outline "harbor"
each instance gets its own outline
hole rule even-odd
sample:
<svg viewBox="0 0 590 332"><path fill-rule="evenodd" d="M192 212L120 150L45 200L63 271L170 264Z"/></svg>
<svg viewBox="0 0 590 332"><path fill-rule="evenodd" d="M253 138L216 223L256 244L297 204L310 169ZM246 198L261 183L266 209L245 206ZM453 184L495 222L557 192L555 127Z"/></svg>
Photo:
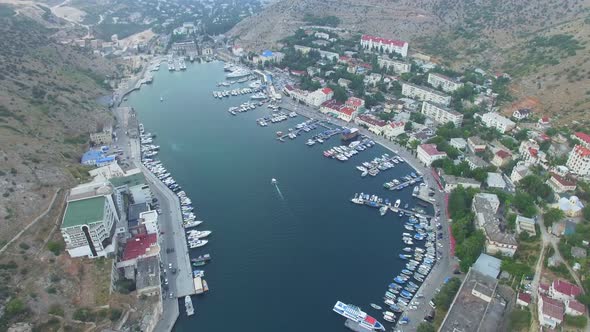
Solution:
<svg viewBox="0 0 590 332"><path fill-rule="evenodd" d="M256 327L263 331L274 331L262 328L254 317L259 310L265 310L272 324L279 324L290 319L285 316L289 310L298 310L304 317L281 331L304 331L312 322L320 329L345 331L344 322L337 316L325 312L337 299L361 305L365 309L374 310L368 305L383 296L383 286L391 283L391 272L401 273L406 263L393 253L402 253L406 244L398 240L404 231L404 223L396 212L381 216L345 202L354 191L372 192L380 197L391 196L411 204L405 211L412 214L416 203L411 188L393 192L386 190L380 177L359 177L359 171L349 163L335 163L319 154L324 150L342 146L340 128L328 124L319 131L298 131L302 141L295 144L276 144L276 130L287 133L305 120L287 115L287 119L273 124L277 128L270 131L264 129L255 121L262 116L257 112L245 112L236 117L227 116L229 107L250 101L248 94L217 100L210 97L210 93L223 78L222 64L213 62L205 65L190 65L181 75L158 71L153 83L130 97L129 103L138 110L138 115L149 130L158 134L157 141L145 144L159 145L157 156L168 172L194 202L198 202L195 221L206 220L196 231L212 231L207 237L201 238L199 233L192 232L194 241L209 240L190 257L194 259L209 252L213 260L190 268L201 280L201 286L204 291L201 272L206 276L208 289L213 285L214 294L203 297L193 296L195 315L186 316L185 300L181 298L181 315L175 327L175 331L188 331L198 328L209 331ZM415 172L405 161L386 171L394 179ZM362 152L362 160L371 161L390 152L373 143L373 147ZM346 273L352 261L362 262L368 258L372 266L352 275ZM287 271L307 270L314 275L318 282L301 284L297 273ZM175 87L163 103L154 102L154 96L162 96L161 89L168 86ZM218 322L230 313L236 323L228 322L220 329ZM333 138L319 143L315 137L326 132ZM239 204L226 208L230 201L224 197L239 197ZM225 302L228 297L234 299L234 309L228 309ZM354 252L350 252L350 239L357 241ZM189 104L200 105L197 111L182 106ZM255 300L261 292L265 293L265 300ZM381 310L372 313L381 321ZM215 145L194 143L216 141ZM332 235L335 229L340 233L336 239ZM362 285L351 290L350 283ZM270 178L278 179L276 186L271 183ZM221 122L224 135L218 135ZM313 145L303 144L310 140L316 141ZM165 111L167 121L160 121ZM287 291L290 295L287 301L284 295ZM392 222L381 222L385 217Z"/></svg>

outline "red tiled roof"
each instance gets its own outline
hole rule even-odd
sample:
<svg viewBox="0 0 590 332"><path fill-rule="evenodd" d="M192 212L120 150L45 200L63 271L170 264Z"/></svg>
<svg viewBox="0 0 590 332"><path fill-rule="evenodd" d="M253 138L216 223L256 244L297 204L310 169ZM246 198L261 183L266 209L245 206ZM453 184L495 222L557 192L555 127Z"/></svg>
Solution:
<svg viewBox="0 0 590 332"><path fill-rule="evenodd" d="M325 94L327 95L333 92L334 91L330 88L326 87L321 90L321 91Z"/></svg>
<svg viewBox="0 0 590 332"><path fill-rule="evenodd" d="M531 295L526 293L518 293L518 299L528 304L532 303L531 302Z"/></svg>
<svg viewBox="0 0 590 332"><path fill-rule="evenodd" d="M498 150L496 153L497 156L503 159L510 157L511 155L510 153L504 150Z"/></svg>
<svg viewBox="0 0 590 332"><path fill-rule="evenodd" d="M434 144L423 144L419 146L421 147L420 148L425 151L428 155L432 156L437 155L442 155L447 153L440 151L437 150L437 146Z"/></svg>
<svg viewBox="0 0 590 332"><path fill-rule="evenodd" d="M546 116L544 117L542 117L539 121L539 122L544 123L548 123L550 122L550 118Z"/></svg>
<svg viewBox="0 0 590 332"><path fill-rule="evenodd" d="M542 292L547 292L549 290L550 286L549 284L540 283L539 286L539 290L544 291Z"/></svg>
<svg viewBox="0 0 590 332"><path fill-rule="evenodd" d="M551 173L553 179L559 183L563 186L575 186L575 182L571 181L570 180L559 175L555 173Z"/></svg>
<svg viewBox="0 0 590 332"><path fill-rule="evenodd" d="M389 124L392 128L396 128L401 126L405 126L405 122L401 121L397 121L399 122L392 122Z"/></svg>
<svg viewBox="0 0 590 332"><path fill-rule="evenodd" d="M386 122L373 116L366 115L363 115L359 116L360 121L361 120L372 125L382 127L386 125Z"/></svg>
<svg viewBox="0 0 590 332"><path fill-rule="evenodd" d="M305 75L306 72L305 71L297 70L291 70L291 72L290 70L291 74L301 76L301 75Z"/></svg>
<svg viewBox="0 0 590 332"><path fill-rule="evenodd" d="M562 294L569 296L574 297L578 296L581 292L581 289L577 286L568 282L563 280L558 279L553 281L552 286L554 290Z"/></svg>
<svg viewBox="0 0 590 332"><path fill-rule="evenodd" d="M331 100L326 101L320 105L323 107L329 108L336 111L343 107L343 105L335 100L333 99Z"/></svg>
<svg viewBox="0 0 590 332"><path fill-rule="evenodd" d="M563 320L564 310L563 303L557 300L548 297L541 294L542 302L542 310L543 314L548 316L559 320Z"/></svg>
<svg viewBox="0 0 590 332"><path fill-rule="evenodd" d="M586 306L581 303L575 300L571 300L567 302L567 307L573 310L578 312L585 313Z"/></svg>
<svg viewBox="0 0 590 332"><path fill-rule="evenodd" d="M407 44L407 42L398 40L395 40L378 37L369 35L363 35L361 39L362 40L367 41L371 41L376 43L380 43L388 45L392 45L398 47L405 47L403 46Z"/></svg>
<svg viewBox="0 0 590 332"><path fill-rule="evenodd" d="M587 148L581 145L576 145L574 149L576 153L582 157L585 157L590 156L590 149Z"/></svg>
<svg viewBox="0 0 590 332"><path fill-rule="evenodd" d="M575 135L577 138L584 142L588 144L590 144L590 135L587 134L582 132L576 132Z"/></svg>
<svg viewBox="0 0 590 332"><path fill-rule="evenodd" d="M364 100L361 99L356 97L350 97L346 100L346 104L351 106L354 107L359 107L363 105L364 104Z"/></svg>
<svg viewBox="0 0 590 332"><path fill-rule="evenodd" d="M534 157L536 157L538 153L538 150L533 148L529 148L529 154Z"/></svg>
<svg viewBox="0 0 590 332"><path fill-rule="evenodd" d="M123 253L123 261L134 259L140 256L145 254L147 250L157 242L157 234L141 234L133 237L127 241L126 246Z"/></svg>
<svg viewBox="0 0 590 332"><path fill-rule="evenodd" d="M352 108L348 107L341 107L338 111L342 113L347 114L349 116L351 116L356 110Z"/></svg>

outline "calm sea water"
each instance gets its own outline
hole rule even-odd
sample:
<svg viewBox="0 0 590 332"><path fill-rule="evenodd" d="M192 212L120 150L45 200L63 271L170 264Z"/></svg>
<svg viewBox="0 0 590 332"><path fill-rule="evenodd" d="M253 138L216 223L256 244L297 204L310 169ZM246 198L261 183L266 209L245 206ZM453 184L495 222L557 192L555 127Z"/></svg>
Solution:
<svg viewBox="0 0 590 332"><path fill-rule="evenodd" d="M187 71L170 73L162 69L156 76L153 84L130 96L127 104L135 108L147 131L157 134L157 144L161 145L160 158L192 199L199 219L206 220L200 229L213 231L208 245L191 251L191 256L210 252L214 260L203 268L211 292L193 298L197 313L189 319L185 316L183 307L174 331L255 331L259 332L290 331L345 331L344 318L331 311L337 300L358 305L384 323L381 314L368 307L371 302L380 303L387 286L404 266L398 256L403 246L401 239L402 225L400 218L391 212L382 218L376 209L352 204L349 199L357 192L373 193L394 200L398 198L412 206L411 187L403 191L387 191L381 186L385 181L404 176L412 171L407 163L373 177L361 178L356 166L388 151L378 146L360 153L345 163L323 157L322 151L340 143L336 136L322 145L307 147L304 142L318 130L281 144L275 138L275 132L293 127L305 119L300 117L262 128L254 120L270 112L266 107L232 117L226 110L248 100L248 96L231 97L221 100L213 98L211 93L224 78L223 63L191 64ZM279 191L271 183L271 178L277 178Z"/></svg>

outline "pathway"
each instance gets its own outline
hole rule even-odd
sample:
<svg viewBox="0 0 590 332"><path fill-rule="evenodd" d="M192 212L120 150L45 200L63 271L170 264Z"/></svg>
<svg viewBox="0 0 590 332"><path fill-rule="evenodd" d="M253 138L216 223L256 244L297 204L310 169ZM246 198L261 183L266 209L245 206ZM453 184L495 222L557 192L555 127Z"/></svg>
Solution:
<svg viewBox="0 0 590 332"><path fill-rule="evenodd" d="M44 217L51 210L59 192L60 192L61 188L57 188L55 191L51 201L45 211L34 219L33 221L26 226L16 235L3 246L0 250L0 255L14 242L18 240L22 234Z"/></svg>

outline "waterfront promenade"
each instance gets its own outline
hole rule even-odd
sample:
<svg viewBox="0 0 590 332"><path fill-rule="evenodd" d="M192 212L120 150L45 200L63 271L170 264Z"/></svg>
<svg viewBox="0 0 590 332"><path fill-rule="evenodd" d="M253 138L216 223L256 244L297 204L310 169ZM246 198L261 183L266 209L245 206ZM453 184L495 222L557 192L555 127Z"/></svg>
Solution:
<svg viewBox="0 0 590 332"><path fill-rule="evenodd" d="M171 191L141 164L140 145L138 138L131 138L124 134L130 129L125 126L130 115L124 108L117 108L114 113L120 126L117 130L118 144L124 153L130 168L139 168L144 174L154 196L158 201L160 205L159 225L161 233L159 239L160 251L163 276L169 280L169 287L167 291L162 290L163 312L155 331L171 331L179 315L178 297L194 294L194 286L185 233L181 223L182 219L179 201L175 194ZM173 274L169 268L169 263L178 270ZM172 249L169 254L166 249Z"/></svg>
<svg viewBox="0 0 590 332"><path fill-rule="evenodd" d="M424 296L419 299L415 297L413 301L417 302L417 309L404 312L404 315L410 319L408 325L398 325L396 331L414 331L431 309L429 303L435 296L439 288L447 277L452 276L453 271L457 261L454 257L450 257L451 248L450 237L449 224L446 213L445 202L445 193L439 188L431 168L423 166L414 155L414 154L398 144L383 137L374 134L365 129L335 118L329 117L310 107L298 103L285 97L282 102L281 107L289 111L293 111L305 117L325 121L337 125L347 127L355 126L359 128L360 133L370 138L389 150L397 154L424 177L424 182L430 187L435 189L434 204L435 216L437 211L441 211L438 222L442 225L443 240L437 240L437 251L442 252L442 255L437 255L438 258L429 275L416 293Z"/></svg>

